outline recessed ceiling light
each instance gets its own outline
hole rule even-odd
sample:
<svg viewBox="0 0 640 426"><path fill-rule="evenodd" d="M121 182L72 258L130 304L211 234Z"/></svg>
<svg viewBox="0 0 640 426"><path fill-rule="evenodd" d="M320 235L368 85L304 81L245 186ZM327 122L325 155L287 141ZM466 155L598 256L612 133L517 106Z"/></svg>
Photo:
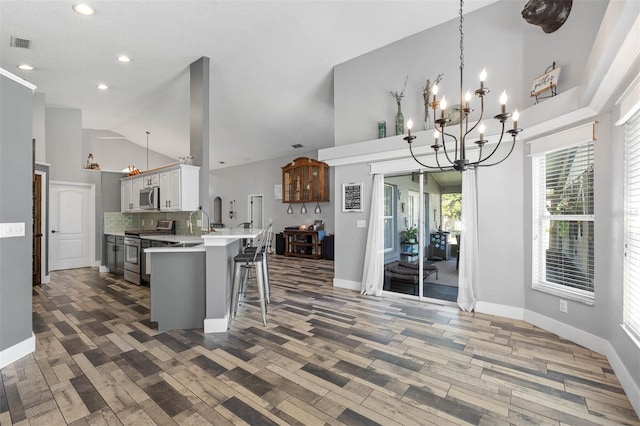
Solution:
<svg viewBox="0 0 640 426"><path fill-rule="evenodd" d="M124 55L120 55L118 58L118 61L126 63L126 62L130 62L130 58L128 56Z"/></svg>
<svg viewBox="0 0 640 426"><path fill-rule="evenodd" d="M98 85L97 88L101 90L105 90L109 88L108 87L106 84L102 83Z"/></svg>
<svg viewBox="0 0 640 426"><path fill-rule="evenodd" d="M18 65L18 68L22 70L33 70L34 68L33 66L26 64L22 64Z"/></svg>
<svg viewBox="0 0 640 426"><path fill-rule="evenodd" d="M76 4L73 6L73 10L78 13L86 16L91 15L95 12L94 11L91 7L86 4Z"/></svg>

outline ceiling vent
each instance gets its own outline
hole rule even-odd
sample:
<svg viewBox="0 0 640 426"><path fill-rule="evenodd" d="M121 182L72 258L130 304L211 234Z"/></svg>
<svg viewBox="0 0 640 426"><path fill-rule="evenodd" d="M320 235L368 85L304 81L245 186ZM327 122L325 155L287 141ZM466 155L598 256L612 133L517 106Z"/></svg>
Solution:
<svg viewBox="0 0 640 426"><path fill-rule="evenodd" d="M304 146L301 144L295 144L290 146L292 146L292 147L296 149L301 148Z"/></svg>
<svg viewBox="0 0 640 426"><path fill-rule="evenodd" d="M12 35L11 39L10 46L13 47L28 49L30 48L31 40L14 37Z"/></svg>

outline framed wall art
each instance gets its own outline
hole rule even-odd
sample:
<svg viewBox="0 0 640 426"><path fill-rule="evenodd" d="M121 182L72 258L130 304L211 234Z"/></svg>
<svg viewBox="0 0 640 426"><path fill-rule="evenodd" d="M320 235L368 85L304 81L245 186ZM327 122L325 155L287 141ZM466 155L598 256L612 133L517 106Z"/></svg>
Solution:
<svg viewBox="0 0 640 426"><path fill-rule="evenodd" d="M347 183L343 184L342 191L342 212L363 212L362 197L363 182L354 182L352 183Z"/></svg>

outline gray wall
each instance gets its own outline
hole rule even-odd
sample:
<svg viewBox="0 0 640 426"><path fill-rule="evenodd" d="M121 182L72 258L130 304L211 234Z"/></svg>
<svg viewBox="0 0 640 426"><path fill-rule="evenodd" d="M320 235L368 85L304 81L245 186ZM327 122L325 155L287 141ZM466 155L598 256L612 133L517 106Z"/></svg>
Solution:
<svg viewBox="0 0 640 426"><path fill-rule="evenodd" d="M407 75L408 81L402 108L405 121L411 117L416 124L414 129L421 130L424 117L423 89L426 79L434 80L438 74L443 73L444 77L440 84L440 95L445 94L450 105L458 104L459 82L458 21L450 21L371 52L336 66L334 71L335 125L335 145L341 145L368 140L377 139L377 122L385 119L387 123L387 136L395 135L396 100L388 92L401 91ZM501 2L465 15L465 88L474 89L479 87L479 74L485 66L488 74L486 84L493 90L486 98L485 107L491 116L498 112L499 106L498 97L504 89L509 90L508 107L521 106L524 98L525 87L521 70L523 61L521 26L526 24L520 16L522 5L518 2Z"/></svg>
<svg viewBox="0 0 640 426"><path fill-rule="evenodd" d="M302 204L292 204L294 214L286 214L288 204L283 204L282 199L276 199L273 186L282 184L282 167L296 158L301 157L318 158L315 151L233 167L214 170L210 174L210 185L209 208L213 212L213 199L217 196L222 197L222 220L225 227L234 227L248 219L248 195L263 194L263 207L265 226L272 218L274 226L274 232L280 232L287 226L304 224L309 225L313 224L315 220L323 219L325 223L325 231L332 234L334 230L333 210L336 198L340 193L333 192L334 177L332 168L330 169L331 177L330 183L331 189L330 202L320 203L322 214L314 214L315 204L306 204L307 214L300 214ZM235 207L237 214L233 219L229 219L229 203L235 199Z"/></svg>
<svg viewBox="0 0 640 426"><path fill-rule="evenodd" d="M35 160L38 162L45 162L46 156L45 119L45 95L36 93L33 98L33 123L32 127L33 131L33 137L36 141L36 145Z"/></svg>
<svg viewBox="0 0 640 426"><path fill-rule="evenodd" d="M146 146L140 146L126 139L109 139L119 135L107 130L82 129L82 159L81 168L85 164L89 153L93 153L94 161L100 165L101 170L120 172L128 166L133 165L142 171L147 170L147 151ZM153 135L149 135L148 170L177 162L177 160L153 151Z"/></svg>
<svg viewBox="0 0 640 426"><path fill-rule="evenodd" d="M0 351L24 341L32 336L31 298L32 278L32 176L33 172L32 127L32 111L33 91L2 75L0 81L0 197L3 201L0 205L0 223L24 222L25 226L25 237L0 238Z"/></svg>
<svg viewBox="0 0 640 426"><path fill-rule="evenodd" d="M531 289L531 162L526 145L519 143L511 157L499 166L478 170L479 270L479 300L488 305L508 307L566 326L565 330L583 339L582 331L610 343L623 365L622 375L632 379L637 390L640 374L638 348L622 329L623 257L623 130L611 124L618 118L614 107L612 118L604 105L604 112L597 117L595 152L595 288L596 302L594 306L568 301L568 313L560 313L557 297ZM486 63L489 74L488 86L499 92L503 86L511 89L509 104L522 109L535 104L528 96L532 79L541 74L555 60L563 67L559 88L560 93L571 88L596 85L584 74L594 50L603 59L619 48L613 41L607 46L593 45L608 1L575 2L569 20L555 33L547 34L520 19L521 3L503 1L468 15L466 21L466 70L472 82L476 75L468 72ZM409 73L408 95L403 104L404 117L422 117L420 78L432 78L444 71L447 85L455 75L455 54L446 59L430 46L449 41L441 36L455 24L448 23L335 67L336 145L376 139L376 121L385 119L389 128L395 114L395 103L387 91L401 89L404 76ZM355 227L355 219L368 219L368 207L363 214L347 215L336 211L335 227L341 243L336 245L335 280L361 281L366 230ZM348 181L365 181L364 206L370 204L371 182L368 164L335 166L335 190ZM619 83L619 91L610 96L614 101L637 75L640 65L636 64ZM564 109L548 119L571 113L582 105L561 104ZM473 50L483 53L484 59L480 60ZM607 65L600 61L594 67ZM545 125L533 121L531 125Z"/></svg>
<svg viewBox="0 0 640 426"><path fill-rule="evenodd" d="M80 109L60 108L45 108L46 154L46 162L51 164L51 181L82 182L88 183L89 178L87 172L83 171L83 156L81 128L82 122L82 113Z"/></svg>

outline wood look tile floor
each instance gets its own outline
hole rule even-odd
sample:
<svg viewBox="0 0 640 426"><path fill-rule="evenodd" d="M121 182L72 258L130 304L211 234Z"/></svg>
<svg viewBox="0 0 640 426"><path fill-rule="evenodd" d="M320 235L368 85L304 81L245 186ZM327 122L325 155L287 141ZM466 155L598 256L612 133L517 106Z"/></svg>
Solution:
<svg viewBox="0 0 640 426"><path fill-rule="evenodd" d="M202 330L183 330L159 333L149 321L149 289L133 285L92 268L54 272L49 283L33 290L33 327L36 338L36 352L1 370L0 417L1 425L106 425L209 425L247 424L252 425L457 425L461 424L508 425L596 425L640 424L637 417L605 357L528 324L493 316L460 312L454 308L395 298L361 297L357 292L332 288L333 263L270 255L272 291L267 328L262 325L258 306L251 296L244 300L228 333L203 334Z"/></svg>

